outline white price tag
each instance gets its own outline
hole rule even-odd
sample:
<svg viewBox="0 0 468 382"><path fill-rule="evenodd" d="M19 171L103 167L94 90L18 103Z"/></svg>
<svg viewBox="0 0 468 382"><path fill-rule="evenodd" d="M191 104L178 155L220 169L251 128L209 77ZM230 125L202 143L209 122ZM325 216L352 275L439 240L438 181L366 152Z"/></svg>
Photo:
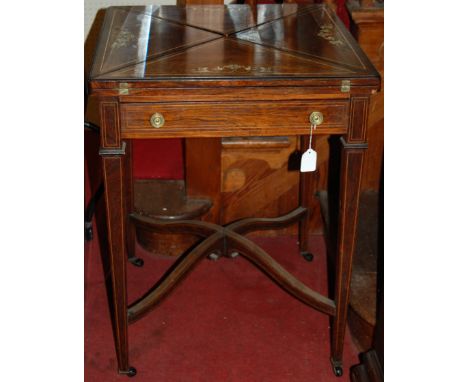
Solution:
<svg viewBox="0 0 468 382"><path fill-rule="evenodd" d="M313 150L310 147L307 151L302 154L300 171L303 172L311 172L316 170L317 157L317 153Z"/></svg>

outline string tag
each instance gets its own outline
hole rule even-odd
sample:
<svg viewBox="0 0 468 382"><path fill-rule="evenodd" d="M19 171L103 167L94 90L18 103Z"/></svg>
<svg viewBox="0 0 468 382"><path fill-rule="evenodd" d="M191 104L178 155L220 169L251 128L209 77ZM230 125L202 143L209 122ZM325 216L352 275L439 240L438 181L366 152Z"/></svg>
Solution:
<svg viewBox="0 0 468 382"><path fill-rule="evenodd" d="M311 148L312 138L312 131L316 129L316 125L315 124L311 124L310 131L309 144L309 148L302 154L301 161L300 171L303 172L312 172L316 170L317 157L317 153Z"/></svg>

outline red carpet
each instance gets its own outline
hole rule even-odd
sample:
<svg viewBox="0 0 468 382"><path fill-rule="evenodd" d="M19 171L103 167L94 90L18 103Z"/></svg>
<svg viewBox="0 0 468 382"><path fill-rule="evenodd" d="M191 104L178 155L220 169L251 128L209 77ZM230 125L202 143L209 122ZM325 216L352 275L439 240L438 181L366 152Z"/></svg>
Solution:
<svg viewBox="0 0 468 382"><path fill-rule="evenodd" d="M297 381L349 381L349 367L358 363L357 352L348 335L345 342L344 376L338 379L333 375L329 360L329 324L328 317L313 310L291 297L245 259L238 257L234 259L221 258L217 261L205 260L150 314L130 327L130 363L139 371L133 381L184 382L216 382L220 381L245 382L267 381L272 382ZM127 377L116 375L116 362L97 239L96 237L87 248L85 300L85 382L127 381ZM310 264L300 257L293 237L261 238L255 240L287 269L310 286L325 294L327 284L324 243L322 236L311 236L310 248L316 257ZM129 265L129 296L130 302L152 285L173 260L169 258L155 258L140 249L138 254L145 259L145 267L139 268Z"/></svg>

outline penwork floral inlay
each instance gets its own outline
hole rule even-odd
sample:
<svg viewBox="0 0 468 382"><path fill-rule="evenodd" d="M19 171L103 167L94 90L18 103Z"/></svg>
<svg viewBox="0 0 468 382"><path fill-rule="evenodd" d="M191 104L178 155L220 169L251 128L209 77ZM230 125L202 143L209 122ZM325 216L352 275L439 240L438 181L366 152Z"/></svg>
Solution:
<svg viewBox="0 0 468 382"><path fill-rule="evenodd" d="M318 36L323 38L328 41L333 45L341 46L345 44L340 38L337 34L336 30L332 24L328 23L329 24L322 25L318 34L317 33Z"/></svg>
<svg viewBox="0 0 468 382"><path fill-rule="evenodd" d="M120 30L117 36L117 37L112 44L112 49L128 47L131 45L136 48L136 43L138 40L137 38L132 32L124 30Z"/></svg>
<svg viewBox="0 0 468 382"><path fill-rule="evenodd" d="M238 72L250 72L269 73L273 73L273 67L255 66L249 66L234 64L230 64L228 65L211 67L198 67L192 70L193 72L198 73L223 73L227 72L231 73Z"/></svg>

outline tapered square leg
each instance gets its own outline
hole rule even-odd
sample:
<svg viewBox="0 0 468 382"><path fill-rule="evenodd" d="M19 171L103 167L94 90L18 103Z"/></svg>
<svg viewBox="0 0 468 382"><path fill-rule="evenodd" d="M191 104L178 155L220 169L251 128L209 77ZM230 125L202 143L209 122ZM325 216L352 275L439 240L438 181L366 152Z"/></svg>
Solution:
<svg viewBox="0 0 468 382"><path fill-rule="evenodd" d="M313 261L313 254L308 251L308 245L309 221L311 201L313 197L312 192L316 174L313 172L300 172L300 191L299 195L300 199L300 206L308 209L308 213L299 221L299 242L300 254L308 261ZM309 140L309 136L301 136L297 138L301 140L301 152L304 153L308 148Z"/></svg>
<svg viewBox="0 0 468 382"><path fill-rule="evenodd" d="M136 257L135 253L136 245L136 228L129 216L133 212L134 206L134 193L133 176L132 147L133 147L131 139L130 141L126 141L126 151L124 159L125 186L126 184L125 193L125 224L126 240L127 258L130 263L138 267L142 267L144 263L143 259Z"/></svg>
<svg viewBox="0 0 468 382"><path fill-rule="evenodd" d="M129 367L128 354L128 330L127 313L126 266L127 260L125 243L126 239L125 227L126 223L125 176L124 172L125 164L125 160L124 155L116 155L114 150L101 149L103 165L104 188L104 192L106 204L106 215L109 242L110 272L112 289L111 298L111 316L113 325L115 346L117 357L119 373L123 374L132 375L136 374L136 369ZM124 153L125 149L125 143L121 151Z"/></svg>
<svg viewBox="0 0 468 382"><path fill-rule="evenodd" d="M347 144L342 137L342 144L340 186L340 198L337 252L336 256L335 294L334 298L336 306L336 314L333 320L332 329L331 360L334 372L338 376L342 375L342 366L343 348L349 298L349 294L357 221L359 202L360 186L365 149L368 147L364 144Z"/></svg>

